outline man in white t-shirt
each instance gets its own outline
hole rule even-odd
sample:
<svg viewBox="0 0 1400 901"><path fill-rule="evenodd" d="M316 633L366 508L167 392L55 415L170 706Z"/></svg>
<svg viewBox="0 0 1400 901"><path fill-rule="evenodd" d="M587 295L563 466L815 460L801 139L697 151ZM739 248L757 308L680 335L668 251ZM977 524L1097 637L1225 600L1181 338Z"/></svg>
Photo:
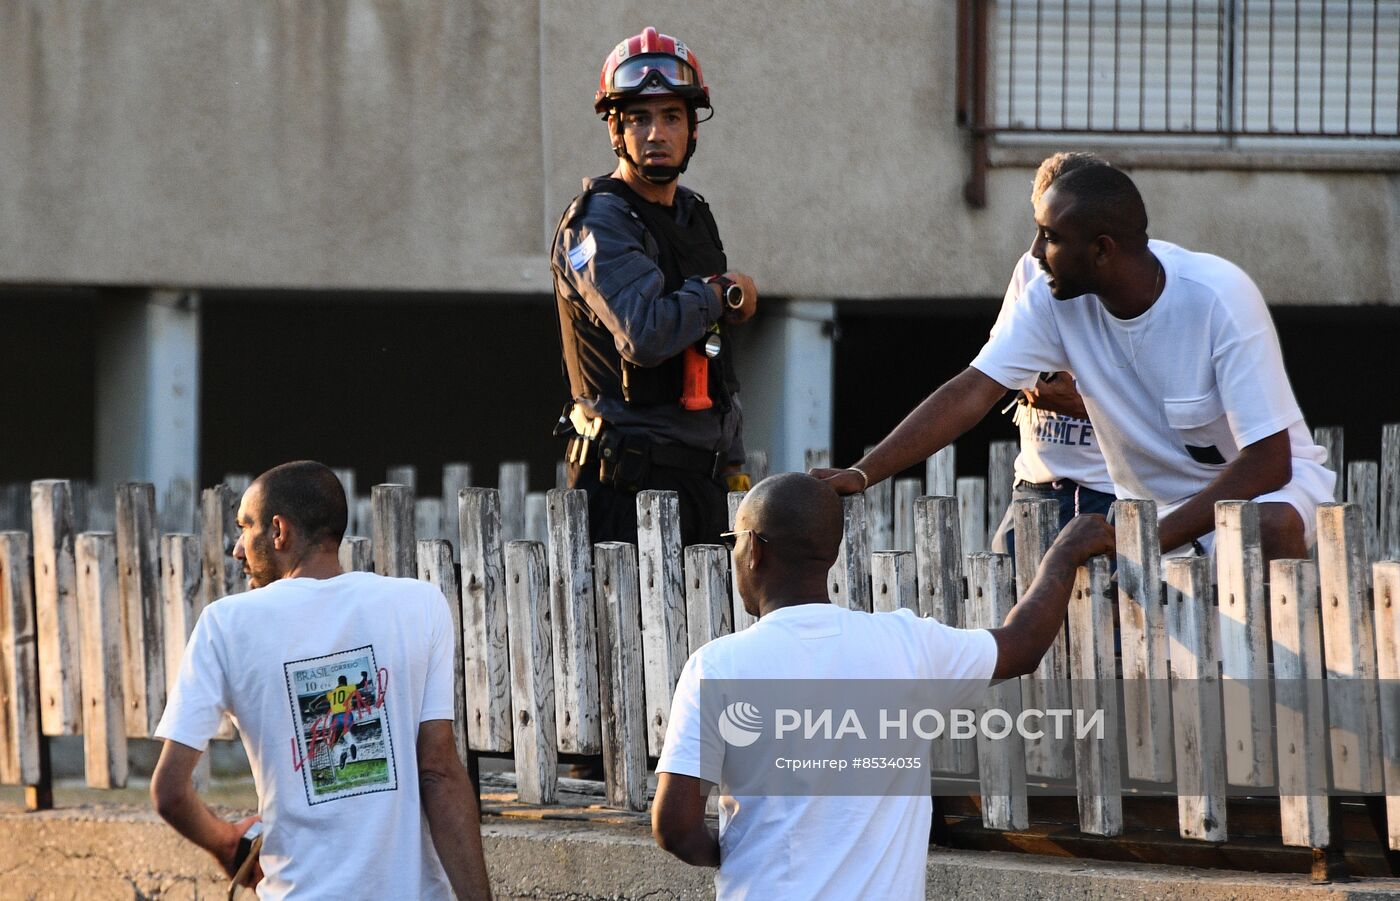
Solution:
<svg viewBox="0 0 1400 901"><path fill-rule="evenodd" d="M992 551L1014 555L1014 504L1016 500L1049 499L1059 503L1059 528L1080 513L1108 514L1116 495L1087 412L1070 372L1042 373L1034 387L1018 392L1013 421L1019 428L1020 449L1014 465L1013 497L991 542ZM1107 164L1100 156L1085 152L1057 152L1040 163L1033 181L1031 200L1033 206L1059 175L1087 166ZM991 334L995 335L1040 269L1028 250L1016 264Z"/></svg>
<svg viewBox="0 0 1400 901"><path fill-rule="evenodd" d="M155 734L166 741L150 785L155 808L180 834L211 853L229 876L238 869L241 837L259 818L265 828L262 850L243 884L256 885L260 898L336 897L489 898L475 794L454 742L453 631L449 609L439 589L424 582L340 570L337 551L347 523L346 496L333 472L319 463L300 461L276 467L258 477L244 494L237 517L240 536L232 554L243 563L253 590L218 600L203 610L190 636L176 684ZM235 824L221 820L201 802L192 784L192 772L225 713L236 722L252 768L261 814Z"/></svg>
<svg viewBox="0 0 1400 901"><path fill-rule="evenodd" d="M744 780L725 744L717 748L702 719L700 693L705 680L927 680L929 707L953 708L972 699L992 681L1033 671L1063 623L1076 568L1092 555L1112 551L1114 534L1102 516L1082 516L1065 529L1047 554L1034 584L999 629L959 630L908 612L868 614L830 604L825 580L841 545L842 503L832 488L804 474L784 473L761 481L745 498L736 515L735 531L724 535L735 551L736 577L746 610L760 619L751 628L710 642L691 655L678 682L658 771L658 786L653 808L653 834L661 847L691 865L717 866L716 888L719 898L923 898L932 801L928 793L857 796L760 794L720 795L718 836L705 824L705 802L712 787ZM921 746L924 760L932 743Z"/></svg>
<svg viewBox="0 0 1400 901"><path fill-rule="evenodd" d="M849 470L820 470L839 492L851 493L924 459L978 422L1007 390L1031 387L1041 372L1068 370L1074 373L1119 498L1152 498L1159 508L1163 552L1205 551L1213 539L1215 501L1233 499L1258 501L1264 558L1306 557L1317 505L1331 500L1335 476L1323 466L1325 451L1314 443L1289 384L1274 326L1258 289L1245 273L1226 260L1161 242L1148 243L1146 210L1134 183L1118 169L1102 164L1063 174L1034 206L1037 232L1031 253L1043 271L1029 282L1010 315L966 370L939 388L869 454Z"/></svg>

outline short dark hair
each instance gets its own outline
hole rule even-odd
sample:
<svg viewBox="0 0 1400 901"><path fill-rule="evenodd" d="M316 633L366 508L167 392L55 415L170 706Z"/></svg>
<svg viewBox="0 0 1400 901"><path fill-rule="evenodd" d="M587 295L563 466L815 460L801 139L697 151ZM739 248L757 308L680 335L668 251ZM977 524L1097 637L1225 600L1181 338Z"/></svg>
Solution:
<svg viewBox="0 0 1400 901"><path fill-rule="evenodd" d="M347 503L343 486L332 470L319 462L304 460L279 465L261 474L253 483L261 486L263 525L269 523L273 515L279 515L293 524L312 542L333 541L337 543L344 537L348 518Z"/></svg>
<svg viewBox="0 0 1400 901"><path fill-rule="evenodd" d="M1063 174L1052 184L1056 194L1072 198L1071 219L1091 236L1108 235L1127 247L1146 247L1148 219L1144 202L1133 181L1120 170L1108 165L1090 165Z"/></svg>
<svg viewBox="0 0 1400 901"><path fill-rule="evenodd" d="M1073 171L1095 165L1109 165L1108 161L1094 153L1086 151L1062 151L1051 155L1041 162L1034 177L1031 198L1032 204L1036 203L1048 188L1061 176Z"/></svg>

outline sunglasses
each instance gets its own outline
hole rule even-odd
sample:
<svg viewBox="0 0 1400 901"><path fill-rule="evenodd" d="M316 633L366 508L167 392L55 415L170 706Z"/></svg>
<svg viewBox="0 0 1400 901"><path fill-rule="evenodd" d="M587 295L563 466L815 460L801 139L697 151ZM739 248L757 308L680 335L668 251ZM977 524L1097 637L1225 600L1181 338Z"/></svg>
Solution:
<svg viewBox="0 0 1400 901"><path fill-rule="evenodd" d="M763 543L768 543L768 539L759 532L752 529L745 529L747 530L728 531L721 533L719 537L722 544L731 552L735 549L739 536L746 534L751 534L754 538Z"/></svg>

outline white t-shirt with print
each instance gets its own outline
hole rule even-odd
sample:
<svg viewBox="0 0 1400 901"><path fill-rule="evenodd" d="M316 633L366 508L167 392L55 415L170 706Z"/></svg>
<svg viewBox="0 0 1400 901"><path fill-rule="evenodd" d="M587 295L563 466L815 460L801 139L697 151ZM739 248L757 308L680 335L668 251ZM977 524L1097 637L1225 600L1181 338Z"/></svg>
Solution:
<svg viewBox="0 0 1400 901"><path fill-rule="evenodd" d="M1051 296L1043 272L1036 275L971 365L1007 388L1030 388L1041 371L1072 371L1093 423L1118 498L1153 499L1163 515L1200 492L1246 446L1285 429L1290 437L1294 484L1313 505L1331 500L1334 475L1322 466L1326 452L1314 443L1289 384L1273 322L1258 288L1242 270L1224 259L1153 240L1149 245L1166 272L1163 292L1149 310L1129 321L1113 318L1094 294L1060 302ZM1311 512L1302 509L1305 525L1311 525Z"/></svg>
<svg viewBox="0 0 1400 901"><path fill-rule="evenodd" d="M1015 419L1020 435L1020 449L1014 465L1017 480L1039 484L1068 479L1088 488L1110 495L1115 491L1090 421L1018 403L1015 409ZM1027 252L1019 260L1011 278L996 322L990 332L993 337L1021 298L1027 285L1040 273L1036 260Z"/></svg>
<svg viewBox="0 0 1400 901"><path fill-rule="evenodd" d="M452 677L454 640L450 613L440 589L423 582L353 571L330 579L282 579L262 588L218 600L202 611L189 640L176 684L155 735L203 751L226 711L237 725L252 768L262 818L268 829L260 860L265 877L258 887L258 897L452 898L451 890L431 840L420 802L416 750L419 723L455 717Z"/></svg>
<svg viewBox="0 0 1400 901"><path fill-rule="evenodd" d="M997 644L989 631L955 629L905 610L874 615L821 602L771 611L745 631L715 639L695 652L686 663L676 689L658 770L720 782L720 770L703 771L701 757L700 682L707 679L939 679L930 689L948 696L930 698L930 707L958 707L987 686L996 666ZM932 807L930 796L849 797L721 796L719 803L721 863L715 882L719 899L763 898L804 899L844 898L891 899L923 898ZM962 680L965 693L946 680Z"/></svg>

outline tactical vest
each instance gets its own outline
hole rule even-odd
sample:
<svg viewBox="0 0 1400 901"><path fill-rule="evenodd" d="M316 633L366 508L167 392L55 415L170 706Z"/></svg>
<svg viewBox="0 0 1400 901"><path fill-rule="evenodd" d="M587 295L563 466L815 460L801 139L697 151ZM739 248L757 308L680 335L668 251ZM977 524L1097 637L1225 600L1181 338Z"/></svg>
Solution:
<svg viewBox="0 0 1400 901"><path fill-rule="evenodd" d="M570 300L556 285L556 300L564 367L572 397L600 395L621 400L631 406L677 405L684 386L681 353L654 367L642 367L621 358L612 335L583 302ZM687 278L720 274L727 271L727 262L712 214L701 196L692 193L693 209L686 227L676 222L673 208L646 201L619 179L599 178L569 206L555 231L555 247L561 230L583 216L593 194L611 194L624 200L644 227L644 248L663 274L662 294L670 294L680 289ZM724 340L718 357L710 361L710 395L717 411L726 412L731 408L730 395L739 389L728 340ZM564 278L555 263L555 281Z"/></svg>

